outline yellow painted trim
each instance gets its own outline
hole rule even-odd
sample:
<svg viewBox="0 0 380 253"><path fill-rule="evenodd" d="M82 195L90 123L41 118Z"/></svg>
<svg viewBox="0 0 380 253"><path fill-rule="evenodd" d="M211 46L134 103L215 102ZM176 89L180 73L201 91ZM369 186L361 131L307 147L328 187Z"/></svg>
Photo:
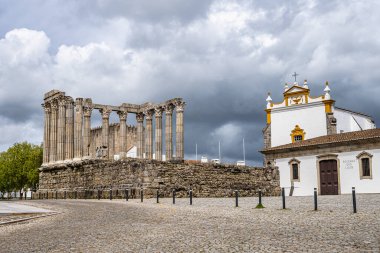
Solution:
<svg viewBox="0 0 380 253"><path fill-rule="evenodd" d="M295 136L299 136L300 135L302 136L302 140L305 140L305 134L306 134L303 129L300 128L299 125L296 125L294 129L292 130L290 135L291 137L292 143L296 142L295 141Z"/></svg>
<svg viewBox="0 0 380 253"><path fill-rule="evenodd" d="M309 90L304 90L306 91L302 91L286 94L285 92L284 94L284 98L286 102L286 106L290 105L289 104L289 98L291 98L295 96L304 96L305 98L305 103L308 103L308 99L310 92Z"/></svg>
<svg viewBox="0 0 380 253"><path fill-rule="evenodd" d="M269 109L264 110L267 112L267 124L271 124L271 110Z"/></svg>
<svg viewBox="0 0 380 253"><path fill-rule="evenodd" d="M324 99L324 95L320 95L322 96L315 97L309 96L309 98L314 99L318 99L319 98Z"/></svg>
<svg viewBox="0 0 380 253"><path fill-rule="evenodd" d="M291 93L287 94L289 93L284 94L284 97L292 97L298 95L308 95L309 97L310 91L299 91L297 92Z"/></svg>
<svg viewBox="0 0 380 253"><path fill-rule="evenodd" d="M326 100L322 102L325 104L325 112L328 113L332 113L332 108L335 101L333 100Z"/></svg>
<svg viewBox="0 0 380 253"><path fill-rule="evenodd" d="M288 94L303 93L308 92L309 94L310 90L311 89L307 89L300 86L293 85L292 87L288 89L284 92L283 91L284 96ZM297 89L301 89L301 91L296 92L292 93L292 90L297 88Z"/></svg>

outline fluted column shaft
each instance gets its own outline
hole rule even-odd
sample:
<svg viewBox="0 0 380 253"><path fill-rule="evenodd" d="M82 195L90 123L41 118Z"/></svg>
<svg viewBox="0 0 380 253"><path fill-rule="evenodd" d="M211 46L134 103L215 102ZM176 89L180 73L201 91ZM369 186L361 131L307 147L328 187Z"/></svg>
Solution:
<svg viewBox="0 0 380 253"><path fill-rule="evenodd" d="M66 134L65 153L65 159L68 160L72 160L74 156L74 104L72 99L71 98L67 101L66 108L66 122L65 120L66 128Z"/></svg>
<svg viewBox="0 0 380 253"><path fill-rule="evenodd" d="M157 108L155 108L155 148L155 159L161 161L162 161L162 116L163 108L159 107Z"/></svg>
<svg viewBox="0 0 380 253"><path fill-rule="evenodd" d="M57 153L56 155L57 147L57 116L58 106L57 101L52 101L51 108L50 128L50 133L49 156L49 162L55 162L57 158Z"/></svg>
<svg viewBox="0 0 380 253"><path fill-rule="evenodd" d="M149 159L153 159L153 129L152 125L153 111L147 111L146 114L146 158Z"/></svg>
<svg viewBox="0 0 380 253"><path fill-rule="evenodd" d="M120 122L120 127L119 131L120 137L120 156L122 157L126 157L127 149L127 126L126 122L127 118L127 112L123 111L119 111L118 113Z"/></svg>
<svg viewBox="0 0 380 253"><path fill-rule="evenodd" d="M82 158L82 150L83 142L82 137L83 117L83 99L81 98L77 98L75 104L75 112L74 131L74 158L77 160Z"/></svg>
<svg viewBox="0 0 380 253"><path fill-rule="evenodd" d="M43 164L48 164L49 162L49 154L50 136L50 121L51 109L49 104L43 104L44 112L44 132L43 151Z"/></svg>
<svg viewBox="0 0 380 253"><path fill-rule="evenodd" d="M143 113L138 113L136 114L137 126L137 158L143 158L144 148L144 133L143 129L144 115Z"/></svg>
<svg viewBox="0 0 380 253"><path fill-rule="evenodd" d="M105 154L103 154L104 159L105 158L109 158L109 118L111 111L112 110L107 109L103 109L100 111L102 115L102 145L105 151Z"/></svg>
<svg viewBox="0 0 380 253"><path fill-rule="evenodd" d="M185 103L181 101L177 103L176 104L176 159L183 160L184 158L184 126L183 115Z"/></svg>
<svg viewBox="0 0 380 253"><path fill-rule="evenodd" d="M167 161L172 160L173 152L173 146L172 127L172 115L174 107L172 104L165 106L165 112L166 116L165 121L165 137L166 155L166 159Z"/></svg>
<svg viewBox="0 0 380 253"><path fill-rule="evenodd" d="M90 156L90 151L89 153L90 148L90 144L91 126L91 118L92 108L87 106L85 107L84 108L84 123L83 142L83 156L87 158Z"/></svg>
<svg viewBox="0 0 380 253"><path fill-rule="evenodd" d="M64 161L65 157L65 123L66 117L65 119L66 110L65 105L66 103L65 98L60 98L62 99L58 101L58 118L57 125L58 123L57 132L57 160L61 162Z"/></svg>

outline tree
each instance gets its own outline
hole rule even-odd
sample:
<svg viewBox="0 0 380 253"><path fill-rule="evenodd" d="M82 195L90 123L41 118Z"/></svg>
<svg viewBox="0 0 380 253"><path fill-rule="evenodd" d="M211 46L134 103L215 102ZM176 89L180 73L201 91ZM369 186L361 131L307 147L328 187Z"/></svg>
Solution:
<svg viewBox="0 0 380 253"><path fill-rule="evenodd" d="M38 169L42 163L42 147L25 142L20 143L16 143L6 151L0 154L0 192L10 192L14 190L19 190L21 195L22 189L27 188L33 188L37 186L38 180Z"/></svg>

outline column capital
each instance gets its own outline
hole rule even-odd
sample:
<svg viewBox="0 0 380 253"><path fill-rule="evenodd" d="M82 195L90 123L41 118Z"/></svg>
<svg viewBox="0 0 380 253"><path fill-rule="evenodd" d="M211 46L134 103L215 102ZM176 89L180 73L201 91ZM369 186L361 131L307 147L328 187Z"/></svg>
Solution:
<svg viewBox="0 0 380 253"><path fill-rule="evenodd" d="M49 103L45 103L40 105L43 107L45 113L50 113L51 112L51 108Z"/></svg>
<svg viewBox="0 0 380 253"><path fill-rule="evenodd" d="M162 114L164 110L164 108L160 106L154 108L155 113L155 117L158 118L162 117Z"/></svg>
<svg viewBox="0 0 380 253"><path fill-rule="evenodd" d="M91 117L92 112L93 108L90 106L84 106L83 109L84 113L84 117Z"/></svg>
<svg viewBox="0 0 380 253"><path fill-rule="evenodd" d="M183 112L184 110L184 108L186 104L185 102L181 100L177 100L176 102L175 100L176 112Z"/></svg>
<svg viewBox="0 0 380 253"><path fill-rule="evenodd" d="M141 113L137 113L136 116L136 118L137 122L142 123L144 120L145 115L144 114L140 112Z"/></svg>
<svg viewBox="0 0 380 253"><path fill-rule="evenodd" d="M101 114L103 119L109 119L110 114L112 111L112 110L106 107L105 108L99 109L99 111Z"/></svg>
<svg viewBox="0 0 380 253"><path fill-rule="evenodd" d="M71 105L70 104L74 105L74 101L72 97L68 96L66 96L65 99L67 105Z"/></svg>
<svg viewBox="0 0 380 253"><path fill-rule="evenodd" d="M167 103L164 107L166 116L167 115L171 115L172 114L175 107L172 103L168 104Z"/></svg>
<svg viewBox="0 0 380 253"><path fill-rule="evenodd" d="M118 111L117 113L119 117L120 121L122 121L123 119L123 121L127 119L128 112L126 111Z"/></svg>
<svg viewBox="0 0 380 253"><path fill-rule="evenodd" d="M65 97L59 97L58 99L58 103L59 107L63 107L67 104L66 103Z"/></svg>
<svg viewBox="0 0 380 253"><path fill-rule="evenodd" d="M51 109L52 111L56 111L58 108L58 101L56 100L52 100L50 104L51 105Z"/></svg>
<svg viewBox="0 0 380 253"><path fill-rule="evenodd" d="M153 115L154 113L154 109L151 109L144 112L144 113L146 117L146 120L152 120Z"/></svg>

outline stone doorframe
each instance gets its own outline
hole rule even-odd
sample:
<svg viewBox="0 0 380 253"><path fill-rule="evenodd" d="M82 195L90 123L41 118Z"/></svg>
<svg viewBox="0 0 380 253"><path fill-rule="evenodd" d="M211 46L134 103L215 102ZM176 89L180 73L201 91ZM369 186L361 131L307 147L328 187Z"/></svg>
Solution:
<svg viewBox="0 0 380 253"><path fill-rule="evenodd" d="M340 174L340 160L338 159L338 155L334 154L326 154L324 155L320 155L315 158L317 158L316 163L317 172L318 186L318 195L321 195L320 175L320 162L326 160L336 160L337 164L338 185L338 195L342 194L341 193Z"/></svg>

